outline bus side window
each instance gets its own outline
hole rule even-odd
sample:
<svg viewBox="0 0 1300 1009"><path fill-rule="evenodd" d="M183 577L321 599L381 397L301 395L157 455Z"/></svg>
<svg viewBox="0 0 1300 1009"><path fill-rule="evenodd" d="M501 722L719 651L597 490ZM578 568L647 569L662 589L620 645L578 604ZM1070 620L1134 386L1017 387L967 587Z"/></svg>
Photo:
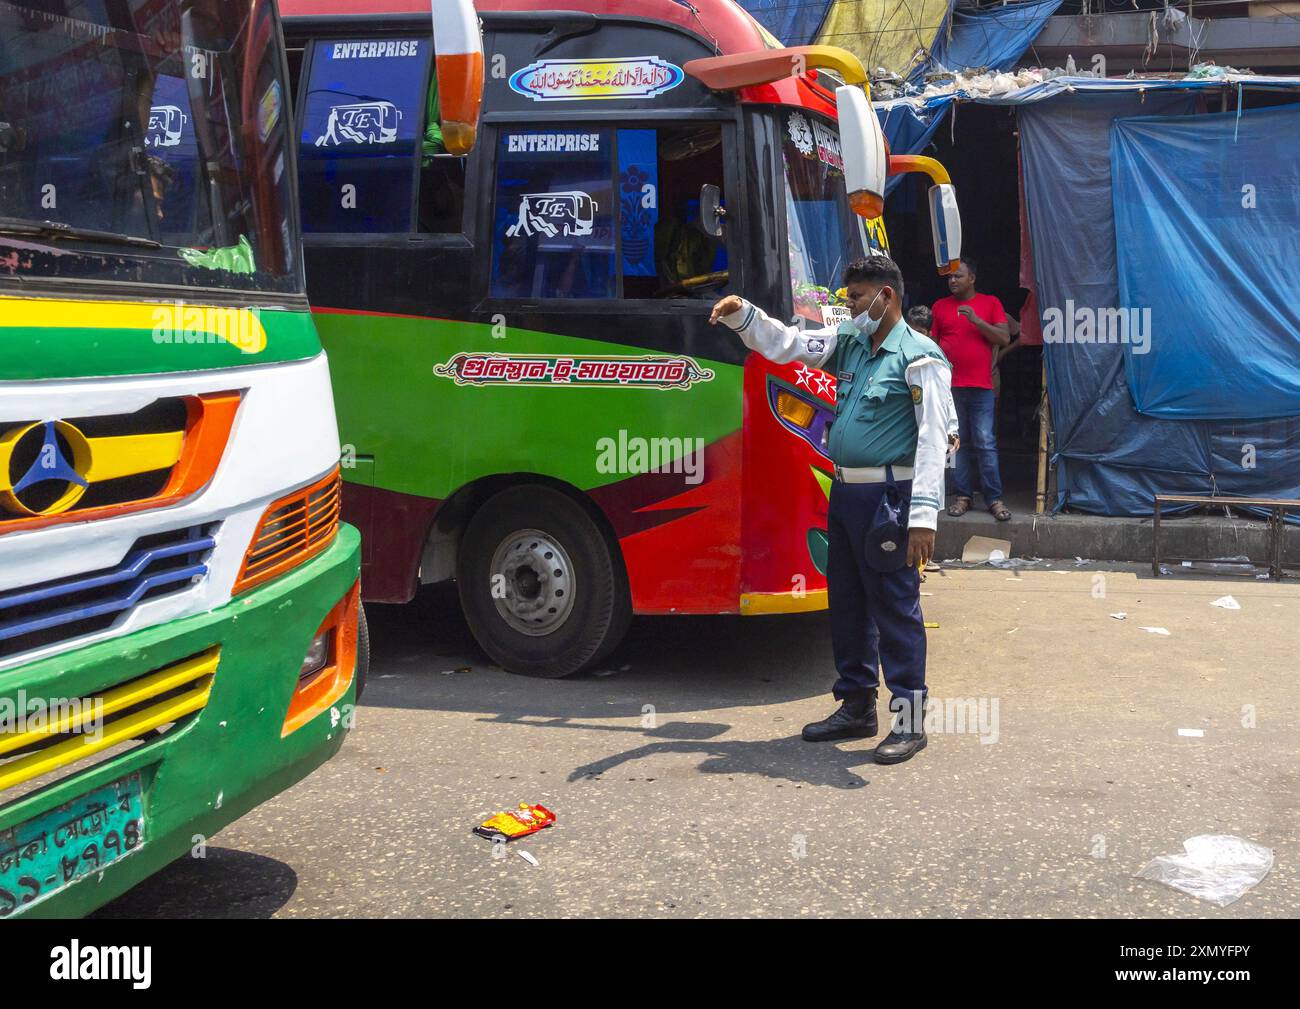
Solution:
<svg viewBox="0 0 1300 1009"><path fill-rule="evenodd" d="M419 231L426 233L462 233L466 168L466 158L442 154L425 158L421 169L418 219Z"/></svg>
<svg viewBox="0 0 1300 1009"><path fill-rule="evenodd" d="M711 237L701 227L699 195L704 184L725 185L721 126L709 124L653 129L623 129L618 132L620 171L620 228L622 243L623 298L631 299L700 297L715 298L726 289L727 251L723 240Z"/></svg>
<svg viewBox="0 0 1300 1009"><path fill-rule="evenodd" d="M448 154L443 141L437 76L435 72L430 74L425 109L424 131L422 139L422 163L418 209L418 230L425 233L462 233L463 227L465 176L465 159Z"/></svg>
<svg viewBox="0 0 1300 1009"><path fill-rule="evenodd" d="M614 236L613 129L566 124L535 129L503 128L497 135L497 168L493 224L493 258L490 290L493 297L538 298L615 298L617 291Z"/></svg>
<svg viewBox="0 0 1300 1009"><path fill-rule="evenodd" d="M318 41L313 44L300 139L301 191L304 233L409 233L413 227L415 159L421 152L426 80L430 74L431 50L429 39Z"/></svg>

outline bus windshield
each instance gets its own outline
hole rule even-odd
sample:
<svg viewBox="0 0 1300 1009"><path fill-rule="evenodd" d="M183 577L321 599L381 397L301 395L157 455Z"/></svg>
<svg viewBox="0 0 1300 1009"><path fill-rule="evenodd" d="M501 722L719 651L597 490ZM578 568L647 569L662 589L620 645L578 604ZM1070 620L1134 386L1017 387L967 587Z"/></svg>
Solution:
<svg viewBox="0 0 1300 1009"><path fill-rule="evenodd" d="M828 310L839 286L844 266L865 254L864 226L848 207L839 137L834 128L805 110L784 111L785 126L784 159L790 272L796 314L820 326L832 322L833 314Z"/></svg>
<svg viewBox="0 0 1300 1009"><path fill-rule="evenodd" d="M160 4L146 0L68 5L47 0L0 0L0 274L278 291L300 291L287 136L287 96L282 81L278 28L270 0L239 4L210 0Z"/></svg>

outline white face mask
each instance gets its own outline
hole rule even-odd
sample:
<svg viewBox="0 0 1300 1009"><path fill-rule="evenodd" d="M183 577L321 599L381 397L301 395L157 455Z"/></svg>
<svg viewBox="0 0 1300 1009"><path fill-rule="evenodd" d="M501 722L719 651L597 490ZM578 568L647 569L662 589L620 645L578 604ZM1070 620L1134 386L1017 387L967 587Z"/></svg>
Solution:
<svg viewBox="0 0 1300 1009"><path fill-rule="evenodd" d="M865 311L853 318L852 323L866 336L872 336L878 329L883 317L874 319L870 316L870 310L883 292L883 288L873 300Z"/></svg>

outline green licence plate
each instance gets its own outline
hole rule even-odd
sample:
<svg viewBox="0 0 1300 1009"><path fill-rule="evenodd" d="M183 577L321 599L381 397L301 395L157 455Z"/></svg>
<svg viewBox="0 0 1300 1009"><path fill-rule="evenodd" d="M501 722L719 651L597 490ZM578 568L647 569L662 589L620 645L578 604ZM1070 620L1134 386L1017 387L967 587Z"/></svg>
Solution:
<svg viewBox="0 0 1300 1009"><path fill-rule="evenodd" d="M100 871L138 849L145 842L141 780L136 773L80 797L0 834L0 918L7 917L55 894L86 875Z"/></svg>

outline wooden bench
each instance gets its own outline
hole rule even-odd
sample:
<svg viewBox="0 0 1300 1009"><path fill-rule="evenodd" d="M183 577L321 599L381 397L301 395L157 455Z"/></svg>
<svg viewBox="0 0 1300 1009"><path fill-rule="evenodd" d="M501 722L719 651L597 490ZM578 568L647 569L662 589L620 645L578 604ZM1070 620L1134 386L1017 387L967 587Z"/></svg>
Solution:
<svg viewBox="0 0 1300 1009"><path fill-rule="evenodd" d="M1161 516L1162 506L1172 504L1186 504L1227 508L1231 507L1268 509L1268 566L1270 579L1282 579L1284 536L1287 511L1300 509L1300 500L1282 499L1215 496L1156 495L1154 499L1153 526L1153 553L1152 568L1154 577L1160 577L1162 560L1174 563L1197 560L1197 558L1161 557L1160 548ZM1216 561L1216 563L1256 566L1254 561Z"/></svg>

